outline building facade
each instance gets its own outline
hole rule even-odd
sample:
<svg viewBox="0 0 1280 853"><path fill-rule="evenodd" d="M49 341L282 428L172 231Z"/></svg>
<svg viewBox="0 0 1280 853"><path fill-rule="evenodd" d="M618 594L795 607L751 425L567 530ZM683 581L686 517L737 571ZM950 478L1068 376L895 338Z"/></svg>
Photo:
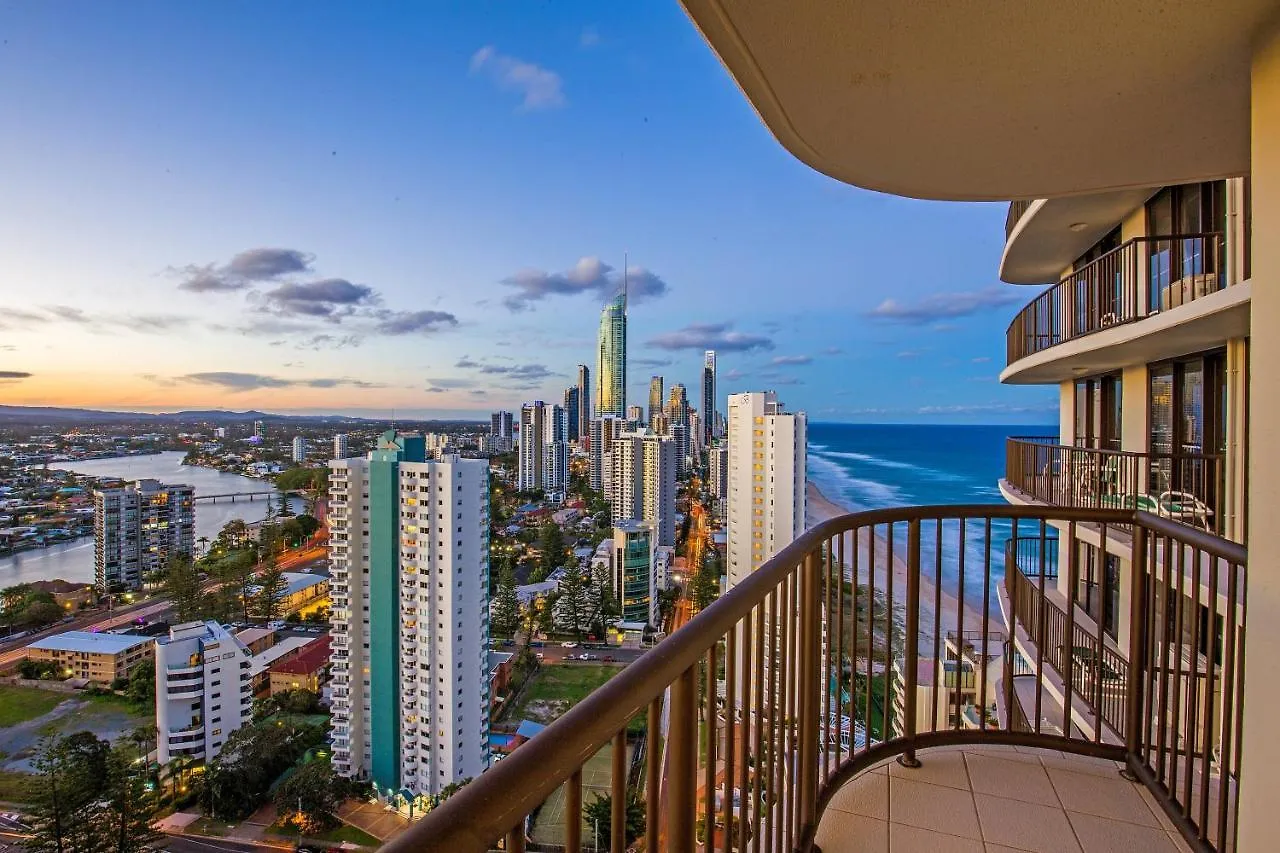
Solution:
<svg viewBox="0 0 1280 853"><path fill-rule="evenodd" d="M648 426L653 427L653 421L656 416L664 413L664 378L659 375L653 375L650 381L648 401Z"/></svg>
<svg viewBox="0 0 1280 853"><path fill-rule="evenodd" d="M333 440L333 459L343 459L347 458L349 454L348 445L348 435L344 433L339 433L334 435Z"/></svg>
<svg viewBox="0 0 1280 853"><path fill-rule="evenodd" d="M545 452L546 437L549 427L547 421L547 406L541 401L534 401L521 406L518 461L517 489L521 491L534 491L542 488L544 476Z"/></svg>
<svg viewBox="0 0 1280 853"><path fill-rule="evenodd" d="M245 645L217 622L189 622L171 627L168 636L154 640L156 671L156 714L158 761L162 766L178 756L209 762L216 757L230 735L252 719L251 653Z"/></svg>
<svg viewBox="0 0 1280 853"><path fill-rule="evenodd" d="M567 440L576 444L581 437L580 404L580 397L581 389L575 385L566 389L564 395L564 407L567 425Z"/></svg>
<svg viewBox="0 0 1280 853"><path fill-rule="evenodd" d="M723 522L727 519L728 477L728 447L726 443L720 442L711 446L708 456L709 464L709 475L708 490L712 505L714 517Z"/></svg>
<svg viewBox="0 0 1280 853"><path fill-rule="evenodd" d="M94 494L95 544L95 581L99 589L103 591L138 589L145 575L166 569L169 560L176 557L191 558L194 546L194 489L189 485L163 484L153 479L144 479L122 487L96 490Z"/></svg>
<svg viewBox="0 0 1280 853"><path fill-rule="evenodd" d="M371 779L385 798L405 789L417 797L437 794L448 784L479 775L489 764L489 697L486 673L489 636L488 555L488 467L485 461L449 456L426 462L422 437L388 433L379 438L377 448L364 458L334 462L330 478L330 525L333 729L334 767L345 776Z"/></svg>
<svg viewBox="0 0 1280 853"><path fill-rule="evenodd" d="M643 520L652 526L655 546L675 546L676 487L678 463L676 442L671 438L642 430L620 434L613 442L611 457L612 476L608 497L614 526L625 520Z"/></svg>
<svg viewBox="0 0 1280 853"><path fill-rule="evenodd" d="M646 522L629 519L616 522L613 529L613 585L622 610L622 621L655 625L658 621L658 587L654 560L656 543L652 525Z"/></svg>
<svg viewBox="0 0 1280 853"><path fill-rule="evenodd" d="M732 394L728 399L728 424L727 449L728 461L727 564L728 586L732 588L772 556L800 535L805 526L806 449L807 419L804 413L787 413L773 391Z"/></svg>
<svg viewBox="0 0 1280 853"><path fill-rule="evenodd" d="M58 679L76 678L87 680L104 687L117 679L127 678L134 667L152 656L152 641L150 637L87 631L70 631L35 640L25 648L26 656L35 662L52 664L56 668Z"/></svg>
<svg viewBox="0 0 1280 853"><path fill-rule="evenodd" d="M292 449L291 458L294 463L303 463L306 459L306 442L304 437L300 436L295 436L292 442Z"/></svg>
<svg viewBox="0 0 1280 853"><path fill-rule="evenodd" d="M597 393L596 398L596 412L598 416L611 415L621 418L626 416L626 373L627 317L625 290L602 308L598 336L596 374Z"/></svg>
<svg viewBox="0 0 1280 853"><path fill-rule="evenodd" d="M700 411L702 424L701 435L701 445L708 448L714 436L716 405L716 383L717 379L716 354L715 350L708 350L704 354L701 389L702 394Z"/></svg>
<svg viewBox="0 0 1280 853"><path fill-rule="evenodd" d="M589 446L589 475L590 485L593 490L607 495L611 476L611 453L614 439L625 431L626 420L615 416L602 416L591 420Z"/></svg>
<svg viewBox="0 0 1280 853"><path fill-rule="evenodd" d="M562 497L567 489L569 480L568 465L570 453L570 446L568 442L568 409L554 405L547 408L544 417L544 433L542 445L543 458L541 488L547 495L557 499Z"/></svg>
<svg viewBox="0 0 1280 853"><path fill-rule="evenodd" d="M590 371L589 366L580 363L577 367L578 411L579 446L585 449L589 442L589 425L593 416Z"/></svg>
<svg viewBox="0 0 1280 853"><path fill-rule="evenodd" d="M500 411L491 414L491 422L490 435L494 452L508 452L513 449L513 414L508 411Z"/></svg>

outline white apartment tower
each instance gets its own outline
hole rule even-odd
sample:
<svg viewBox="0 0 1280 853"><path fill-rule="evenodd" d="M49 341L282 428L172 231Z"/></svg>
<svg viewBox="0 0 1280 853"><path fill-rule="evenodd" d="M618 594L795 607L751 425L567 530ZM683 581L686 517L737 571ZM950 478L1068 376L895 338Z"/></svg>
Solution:
<svg viewBox="0 0 1280 853"><path fill-rule="evenodd" d="M383 799L407 789L416 797L432 797L449 784L480 775L489 764L489 728L488 463L446 454L437 461L427 461L424 438L387 432L365 458L333 461L330 473L330 544L333 642L332 672L334 768L347 777L372 779Z"/></svg>
<svg viewBox="0 0 1280 853"><path fill-rule="evenodd" d="M188 485L163 484L153 479L143 479L122 487L94 490L95 553L95 581L100 590L140 588L144 575L166 569L169 560L176 556L191 557L194 545L194 488Z"/></svg>
<svg viewBox="0 0 1280 853"><path fill-rule="evenodd" d="M625 420L609 414L592 420L590 424L589 451L589 466L590 488L607 496L611 472L610 458L614 439L625 431Z"/></svg>
<svg viewBox="0 0 1280 853"><path fill-rule="evenodd" d="M678 458L676 441L670 437L657 435L646 430L620 434L613 442L611 457L611 487L607 495L610 503L612 523L616 526L626 520L643 520L653 529L655 546L674 546L676 531L675 517Z"/></svg>
<svg viewBox="0 0 1280 853"><path fill-rule="evenodd" d="M728 477L728 446L723 442L718 442L709 449L709 492L713 505L713 512L715 517L723 522L727 517Z"/></svg>
<svg viewBox="0 0 1280 853"><path fill-rule="evenodd" d="M345 459L348 455L348 435L344 433L339 433L334 435L333 440L333 459Z"/></svg>
<svg viewBox="0 0 1280 853"><path fill-rule="evenodd" d="M568 411L564 407L553 405L546 409L544 417L544 430L542 452L543 458L541 487L548 495L562 495L568 487L568 462L570 454L568 439Z"/></svg>
<svg viewBox="0 0 1280 853"><path fill-rule="evenodd" d="M728 529L727 562L728 585L730 589L801 534L805 526L806 443L807 421L805 413L786 414L774 391L735 394L728 397Z"/></svg>
<svg viewBox="0 0 1280 853"><path fill-rule="evenodd" d="M215 758L230 735L252 718L251 652L221 624L211 621L186 623L170 627L168 636L155 640L157 759L162 766L181 756L208 763Z"/></svg>
<svg viewBox="0 0 1280 853"><path fill-rule="evenodd" d="M546 421L547 407L541 400L523 404L520 419L517 487L521 491L532 491L543 488L544 448L548 426Z"/></svg>
<svg viewBox="0 0 1280 853"><path fill-rule="evenodd" d="M513 449L513 417L511 412L503 410L491 414L491 446L494 452L508 452Z"/></svg>
<svg viewBox="0 0 1280 853"><path fill-rule="evenodd" d="M296 463L301 463L305 461L306 457L306 444L305 439L301 436L295 436L292 443L292 461Z"/></svg>

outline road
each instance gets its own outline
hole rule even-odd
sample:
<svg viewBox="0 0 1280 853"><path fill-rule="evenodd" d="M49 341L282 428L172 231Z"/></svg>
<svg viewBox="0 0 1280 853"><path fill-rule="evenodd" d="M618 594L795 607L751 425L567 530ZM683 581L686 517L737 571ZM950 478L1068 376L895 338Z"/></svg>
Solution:
<svg viewBox="0 0 1280 853"><path fill-rule="evenodd" d="M292 850L294 845L285 843L261 843L203 838L192 838L180 836L170 836L167 841L160 849L174 853L260 853L260 851L269 851Z"/></svg>

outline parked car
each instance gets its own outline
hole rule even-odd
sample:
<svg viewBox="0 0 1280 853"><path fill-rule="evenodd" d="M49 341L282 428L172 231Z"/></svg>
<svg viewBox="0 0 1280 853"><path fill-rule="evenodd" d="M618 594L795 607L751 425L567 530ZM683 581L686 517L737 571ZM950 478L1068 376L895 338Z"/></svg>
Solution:
<svg viewBox="0 0 1280 853"><path fill-rule="evenodd" d="M578 643L569 641L571 642L562 642L561 645L562 648L570 649L578 647Z"/></svg>
<svg viewBox="0 0 1280 853"><path fill-rule="evenodd" d="M585 653L580 656L580 660L587 661L592 661L599 660L598 656L593 654Z"/></svg>

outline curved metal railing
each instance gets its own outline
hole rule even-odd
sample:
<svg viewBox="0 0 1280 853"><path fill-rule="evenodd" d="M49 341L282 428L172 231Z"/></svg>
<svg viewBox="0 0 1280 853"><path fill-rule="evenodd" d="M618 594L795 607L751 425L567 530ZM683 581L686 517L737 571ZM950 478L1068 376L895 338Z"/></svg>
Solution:
<svg viewBox="0 0 1280 853"><path fill-rule="evenodd" d="M385 847L389 853L541 849L582 850L594 831L581 820L584 793L609 793L612 817L599 849L696 850L808 850L828 800L845 781L891 755L912 766L918 749L944 744L997 743L1043 747L1116 759L1153 792L1184 835L1198 849L1225 850L1233 847L1240 741L1246 555L1243 547L1142 511L1000 506L932 506L888 509L837 517L815 526L689 622ZM1125 557L1126 615L1117 638L1109 638L1071 600L1088 565L1085 540L1107 542L1106 527L1121 525L1132 532L1132 547ZM640 839L629 838L624 810L629 799L642 802L647 821ZM637 750L627 729L644 713L646 748ZM1036 554L1031 566L1004 566L1007 540L1013 555ZM1122 650L1126 667L1118 668L1088 649ZM1009 571L1020 577L1015 603L1000 580ZM1076 647L1060 639L1084 634L1097 640ZM1053 546L1058 548L1056 577L1047 570ZM1051 606L1063 628L1052 629ZM1020 544L1038 538L1038 550Z"/></svg>

